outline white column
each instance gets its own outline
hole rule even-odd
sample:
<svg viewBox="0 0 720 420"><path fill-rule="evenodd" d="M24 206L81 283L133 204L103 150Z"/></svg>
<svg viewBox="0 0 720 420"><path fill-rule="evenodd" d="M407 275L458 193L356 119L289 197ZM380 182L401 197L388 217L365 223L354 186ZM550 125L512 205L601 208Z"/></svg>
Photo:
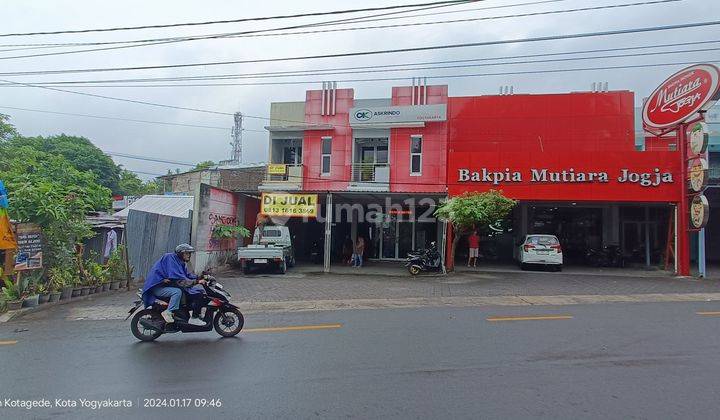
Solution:
<svg viewBox="0 0 720 420"><path fill-rule="evenodd" d="M332 206L332 194L328 193L326 197L325 237L324 248L324 272L329 273L330 271L331 238L332 218L333 209Z"/></svg>

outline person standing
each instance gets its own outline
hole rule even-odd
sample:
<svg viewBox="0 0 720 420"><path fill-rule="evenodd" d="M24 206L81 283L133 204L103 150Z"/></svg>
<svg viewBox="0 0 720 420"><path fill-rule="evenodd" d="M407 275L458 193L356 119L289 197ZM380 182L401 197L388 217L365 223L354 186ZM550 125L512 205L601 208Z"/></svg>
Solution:
<svg viewBox="0 0 720 420"><path fill-rule="evenodd" d="M363 257L365 246L365 242L363 236L358 236L356 241L353 258L353 266L358 268L362 267L363 261Z"/></svg>
<svg viewBox="0 0 720 420"><path fill-rule="evenodd" d="M468 238L468 247L469 251L467 265L469 268L471 265L476 268L476 264L479 253L479 246L480 238L476 230L473 230Z"/></svg>

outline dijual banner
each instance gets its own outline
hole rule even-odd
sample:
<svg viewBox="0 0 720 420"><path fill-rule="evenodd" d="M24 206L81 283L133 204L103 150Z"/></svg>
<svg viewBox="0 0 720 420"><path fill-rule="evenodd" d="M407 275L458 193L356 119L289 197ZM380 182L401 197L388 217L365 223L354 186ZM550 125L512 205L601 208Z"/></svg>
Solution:
<svg viewBox="0 0 720 420"><path fill-rule="evenodd" d="M263 193L261 203L261 214L269 216L302 217L317 217L318 198L317 194L301 194L279 193Z"/></svg>

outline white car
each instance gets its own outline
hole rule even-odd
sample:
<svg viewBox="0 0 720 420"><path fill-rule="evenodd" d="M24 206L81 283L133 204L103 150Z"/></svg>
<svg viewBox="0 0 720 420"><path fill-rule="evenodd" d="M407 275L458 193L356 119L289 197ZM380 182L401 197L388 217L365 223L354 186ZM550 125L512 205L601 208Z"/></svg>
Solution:
<svg viewBox="0 0 720 420"><path fill-rule="evenodd" d="M537 234L525 235L524 241L516 248L516 258L523 270L527 269L529 265L541 265L553 267L557 271L562 271L563 259L562 248L557 237L553 235Z"/></svg>

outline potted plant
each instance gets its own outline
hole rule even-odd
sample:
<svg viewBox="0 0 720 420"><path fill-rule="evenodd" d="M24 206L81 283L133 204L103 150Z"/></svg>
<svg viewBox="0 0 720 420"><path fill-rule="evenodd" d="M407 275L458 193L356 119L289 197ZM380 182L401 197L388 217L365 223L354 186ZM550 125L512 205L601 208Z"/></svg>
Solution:
<svg viewBox="0 0 720 420"><path fill-rule="evenodd" d="M20 286L17 285L10 279L6 277L3 279L4 285L2 292L3 298L7 305L7 310L17 310L21 308L23 303L22 298L22 292Z"/></svg>
<svg viewBox="0 0 720 420"><path fill-rule="evenodd" d="M49 295L48 302L55 302L59 301L62 293L60 289L57 288L55 284L51 282L49 288Z"/></svg>
<svg viewBox="0 0 720 420"><path fill-rule="evenodd" d="M38 301L39 304L43 304L48 302L50 297L50 291L48 285L44 283L41 283L36 286L36 292L37 292L39 296Z"/></svg>
<svg viewBox="0 0 720 420"><path fill-rule="evenodd" d="M77 276L73 275L72 280L73 286L72 297L76 297L81 296L82 291L83 289L82 280Z"/></svg>
<svg viewBox="0 0 720 420"><path fill-rule="evenodd" d="M60 292L58 300L63 300L70 299L74 288L72 276L69 270L58 267L54 267L49 270L49 275L53 289Z"/></svg>
<svg viewBox="0 0 720 420"><path fill-rule="evenodd" d="M39 303L39 294L36 289L37 286L31 277L26 280L21 281L24 293L23 292L24 296L22 306L25 307L36 307Z"/></svg>
<svg viewBox="0 0 720 420"><path fill-rule="evenodd" d="M127 280L128 276L124 261L122 257L124 248L123 246L119 246L110 256L106 264L107 276L109 278L111 290L117 290L123 282L127 285Z"/></svg>

